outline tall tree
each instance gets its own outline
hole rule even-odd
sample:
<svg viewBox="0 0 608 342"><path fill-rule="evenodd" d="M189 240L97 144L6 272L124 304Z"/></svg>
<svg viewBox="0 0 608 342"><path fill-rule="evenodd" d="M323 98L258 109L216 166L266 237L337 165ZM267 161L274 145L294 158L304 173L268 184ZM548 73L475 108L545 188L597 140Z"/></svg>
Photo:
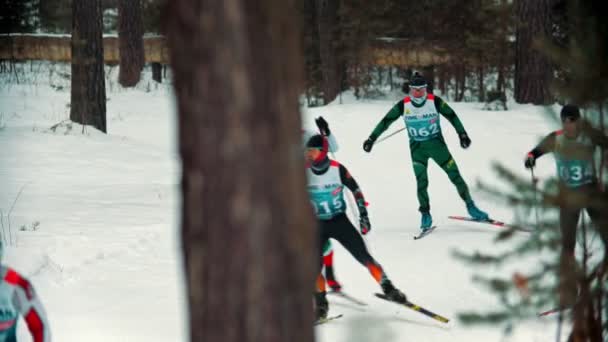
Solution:
<svg viewBox="0 0 608 342"><path fill-rule="evenodd" d="M118 0L118 25L119 47L120 62L119 75L119 83L124 87L133 87L139 82L142 69L143 69L145 61L143 38L143 31L142 10L140 0Z"/></svg>
<svg viewBox="0 0 608 342"><path fill-rule="evenodd" d="M336 48L339 28L338 23L338 17L339 1L331 0L316 0L315 7L317 11L317 20L319 43L319 49L322 69L323 83L323 97L326 104L333 100L340 91L340 83L341 77Z"/></svg>
<svg viewBox="0 0 608 342"><path fill-rule="evenodd" d="M182 160L182 240L189 305L191 341L266 341L312 341L312 296L317 257L313 252L316 244L316 231L306 193L297 98L302 91L300 43L293 21L294 12L287 0L230 0L220 1L176 0L168 3L167 33L179 114L179 147Z"/></svg>
<svg viewBox="0 0 608 342"><path fill-rule="evenodd" d="M550 85L553 69L547 57L540 52L540 39L549 39L552 31L551 0L516 0L515 4L517 25L516 32L516 51L514 87L515 100L519 103L548 104L554 100L550 92Z"/></svg>
<svg viewBox="0 0 608 342"><path fill-rule="evenodd" d="M319 48L319 41L317 19L316 0L303 0L298 1L301 20L302 34L301 32L305 64L305 83L307 102L308 107L315 106L319 104L321 96L323 80Z"/></svg>
<svg viewBox="0 0 608 342"><path fill-rule="evenodd" d="M72 28L71 53L72 57L71 72L71 101L70 120L85 125L91 125L105 133L107 132L106 113L106 102L102 28L103 22L100 0L90 0L86 1L72 1Z"/></svg>

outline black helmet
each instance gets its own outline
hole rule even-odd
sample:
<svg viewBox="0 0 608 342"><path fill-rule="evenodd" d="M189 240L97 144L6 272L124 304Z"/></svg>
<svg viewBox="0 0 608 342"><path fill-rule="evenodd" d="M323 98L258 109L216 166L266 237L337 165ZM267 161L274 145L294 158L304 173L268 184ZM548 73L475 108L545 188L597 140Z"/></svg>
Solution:
<svg viewBox="0 0 608 342"><path fill-rule="evenodd" d="M307 142L306 145L307 148L317 148L322 149L324 146L324 139L325 139L322 135L316 134L312 136L311 136Z"/></svg>
<svg viewBox="0 0 608 342"><path fill-rule="evenodd" d="M560 115L562 122L568 120L575 121L579 119L581 115L580 116L580 112L579 107L573 104L567 104L563 106L561 110Z"/></svg>
<svg viewBox="0 0 608 342"><path fill-rule="evenodd" d="M327 139L323 135L316 134L309 138L306 144L306 148L317 148L321 150L321 152L311 164L310 166L314 169L320 171L325 170L329 167L330 163L329 159L327 156L328 152L328 148L329 148Z"/></svg>
<svg viewBox="0 0 608 342"><path fill-rule="evenodd" d="M417 73L414 73L410 80L409 85L411 87L422 87L427 86L427 83L425 79L420 73L416 72Z"/></svg>

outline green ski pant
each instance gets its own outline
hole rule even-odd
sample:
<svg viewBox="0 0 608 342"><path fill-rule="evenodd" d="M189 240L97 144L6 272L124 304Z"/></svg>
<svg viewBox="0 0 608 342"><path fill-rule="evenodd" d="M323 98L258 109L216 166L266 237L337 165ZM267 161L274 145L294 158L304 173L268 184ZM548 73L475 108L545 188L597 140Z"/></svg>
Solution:
<svg viewBox="0 0 608 342"><path fill-rule="evenodd" d="M471 199L470 193L467 185L460 173L457 166L442 137L422 142L414 141L410 141L410 149L413 168L417 183L417 195L420 207L419 212L426 212L430 210L428 190L428 183L429 185L427 170L429 159L433 159L446 173L453 184L455 185L460 196L465 202L469 202Z"/></svg>

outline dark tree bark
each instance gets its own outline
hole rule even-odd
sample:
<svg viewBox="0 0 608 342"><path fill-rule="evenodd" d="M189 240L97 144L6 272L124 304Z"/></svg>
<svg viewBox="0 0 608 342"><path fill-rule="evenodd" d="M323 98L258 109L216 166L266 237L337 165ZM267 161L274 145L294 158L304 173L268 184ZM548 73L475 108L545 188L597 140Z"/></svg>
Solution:
<svg viewBox="0 0 608 342"><path fill-rule="evenodd" d="M152 76L153 80L159 83L162 83L162 64L160 63L156 63L156 62L151 64L152 68Z"/></svg>
<svg viewBox="0 0 608 342"><path fill-rule="evenodd" d="M105 81L103 58L102 21L102 14L100 0L91 0L87 1L73 1L72 39L71 44L72 53L71 76L71 99L70 120L85 125L91 125L107 134L106 119L106 104Z"/></svg>
<svg viewBox="0 0 608 342"><path fill-rule="evenodd" d="M439 68L439 88L441 92L441 95L445 100L449 100L449 95L447 92L447 84L449 81L448 77L447 66L442 64Z"/></svg>
<svg viewBox="0 0 608 342"><path fill-rule="evenodd" d="M322 92L323 77L321 63L319 48L319 39L317 19L316 0L301 0L300 4L303 46L305 64L306 90L308 101L308 106L315 106L319 101L317 100Z"/></svg>
<svg viewBox="0 0 608 342"><path fill-rule="evenodd" d="M485 100L485 91L484 76L485 78L484 70L484 66L480 60L480 64L477 66L478 82L478 101L480 102L484 102Z"/></svg>
<svg viewBox="0 0 608 342"><path fill-rule="evenodd" d="M139 82L145 61L145 57L143 39L143 27L141 5L140 0L118 0L118 25L119 47L120 62L119 75L119 83L124 87L133 87Z"/></svg>
<svg viewBox="0 0 608 342"><path fill-rule="evenodd" d="M455 102L459 102L463 101L466 89L466 66L463 64L457 64L455 70L455 81L456 85L455 90Z"/></svg>
<svg viewBox="0 0 608 342"><path fill-rule="evenodd" d="M303 90L301 69L300 39L293 24L294 12L286 0L234 0L216 1L176 0L169 3L167 32L179 114L179 147L182 160L182 241L189 305L191 341L247 342L252 341L277 342L282 341L313 342L312 296L317 260L317 234L305 186L298 98Z"/></svg>
<svg viewBox="0 0 608 342"><path fill-rule="evenodd" d="M598 175L600 190L605 191L607 185L608 185L605 181L605 173L607 166L607 160L605 159L606 155L606 149L602 147L601 149L600 162L599 166L600 170ZM599 128L605 135L606 133L605 121L604 114L604 107L602 103L599 103Z"/></svg>
<svg viewBox="0 0 608 342"><path fill-rule="evenodd" d="M498 66L497 69L497 74L496 88L498 92L504 92L506 87L505 86L505 71L506 67L502 59L501 58Z"/></svg>
<svg viewBox="0 0 608 342"><path fill-rule="evenodd" d="M550 92L550 84L552 77L552 66L547 57L539 51L538 39L548 38L551 31L551 0L516 0L516 17L518 21L516 32L516 52L514 86L514 96L517 103L549 104L553 102L553 98Z"/></svg>
<svg viewBox="0 0 608 342"><path fill-rule="evenodd" d="M323 96L325 105L335 99L340 90L340 82L341 78L339 74L340 67L338 61L337 52L335 47L338 39L338 15L339 1L331 0L317 0L316 5L318 25L319 43L319 48L321 61L323 80Z"/></svg>

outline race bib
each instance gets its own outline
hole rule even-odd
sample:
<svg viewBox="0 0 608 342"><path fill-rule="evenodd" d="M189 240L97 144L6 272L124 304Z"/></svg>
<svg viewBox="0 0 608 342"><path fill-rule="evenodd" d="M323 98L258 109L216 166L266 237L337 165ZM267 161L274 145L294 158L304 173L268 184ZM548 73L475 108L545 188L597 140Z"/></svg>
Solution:
<svg viewBox="0 0 608 342"><path fill-rule="evenodd" d="M577 160L567 160L556 158L558 174L561 181L568 187L577 187L586 184L592 183L594 180L595 173L593 164L589 161Z"/></svg>
<svg viewBox="0 0 608 342"><path fill-rule="evenodd" d="M321 219L329 219L337 215L345 212L346 205L344 200L342 187L338 187L334 189L312 191L310 194L311 202L317 217Z"/></svg>
<svg viewBox="0 0 608 342"><path fill-rule="evenodd" d="M431 119L412 119L406 120L407 130L408 128L408 134L411 139L417 141L424 141L428 140L433 139L439 136L441 132L438 118L433 118Z"/></svg>

